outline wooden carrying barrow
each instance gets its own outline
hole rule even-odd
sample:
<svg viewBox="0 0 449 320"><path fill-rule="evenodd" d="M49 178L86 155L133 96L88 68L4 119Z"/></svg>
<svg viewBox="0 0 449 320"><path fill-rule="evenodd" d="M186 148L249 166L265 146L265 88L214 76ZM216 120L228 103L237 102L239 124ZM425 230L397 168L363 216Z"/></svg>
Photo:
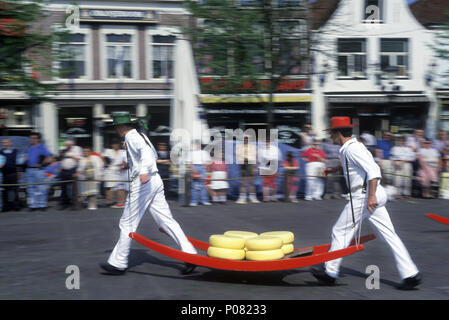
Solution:
<svg viewBox="0 0 449 320"><path fill-rule="evenodd" d="M332 260L347 256L364 249L364 245L360 244L377 238L373 233L360 238L360 243L356 246L353 240L348 248L329 252L330 244L301 248L297 248L291 253L287 255L282 259L267 261L230 260L211 257L198 254L191 254L169 247L148 239L136 233L130 233L129 237L143 245L159 253L174 259L200 266L217 269L236 271L271 271L301 268L323 263ZM207 251L210 244L190 237L187 237L194 247L202 251Z"/></svg>

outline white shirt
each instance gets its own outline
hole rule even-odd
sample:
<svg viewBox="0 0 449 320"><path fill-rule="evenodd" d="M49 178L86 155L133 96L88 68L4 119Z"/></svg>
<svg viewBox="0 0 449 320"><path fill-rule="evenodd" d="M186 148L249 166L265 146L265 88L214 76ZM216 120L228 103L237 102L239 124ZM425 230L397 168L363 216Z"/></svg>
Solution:
<svg viewBox="0 0 449 320"><path fill-rule="evenodd" d="M406 146L396 146L391 149L390 158L392 160L407 161L411 162L415 161L416 157L415 152L410 147Z"/></svg>
<svg viewBox="0 0 449 320"><path fill-rule="evenodd" d="M133 179L138 176L142 174L147 174L151 175L158 172L156 161L157 159L157 153L154 147L146 136L142 134L143 137L138 133L136 129L131 129L125 136L125 144L128 152L129 160L130 175L131 179ZM145 142L146 140L150 145Z"/></svg>
<svg viewBox="0 0 449 320"><path fill-rule="evenodd" d="M69 150L65 153L64 157L61 162L61 168L67 170L73 169L77 167L79 161L74 159L71 157L75 157L80 159L83 157L82 152L82 148L78 146L74 145L72 145Z"/></svg>
<svg viewBox="0 0 449 320"><path fill-rule="evenodd" d="M417 154L421 156L426 163L430 166L436 168L438 165L440 154L438 150L434 148L420 148Z"/></svg>
<svg viewBox="0 0 449 320"><path fill-rule="evenodd" d="M106 149L104 153L104 157L108 157L110 160L109 169L118 170L119 170L122 163L127 161L126 156L126 151L121 149L117 150L118 151L111 149Z"/></svg>
<svg viewBox="0 0 449 320"><path fill-rule="evenodd" d="M348 175L346 169L346 158L348 162L350 182L351 188L353 195L364 196L362 189L366 178L367 189L369 186L369 181L376 178L381 179L381 173L380 168L376 163L372 155L365 146L354 138L350 139L339 150L343 169L346 181L349 187L347 179ZM381 188L380 179L378 183L378 188Z"/></svg>

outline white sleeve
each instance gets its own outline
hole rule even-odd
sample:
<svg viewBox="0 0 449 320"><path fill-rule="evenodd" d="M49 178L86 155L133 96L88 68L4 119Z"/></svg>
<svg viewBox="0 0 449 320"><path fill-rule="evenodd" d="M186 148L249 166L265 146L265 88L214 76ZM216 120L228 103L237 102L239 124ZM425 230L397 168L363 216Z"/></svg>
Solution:
<svg viewBox="0 0 449 320"><path fill-rule="evenodd" d="M375 161L371 153L364 146L360 144L359 146L353 145L351 152L348 152L348 158L354 162L358 166L366 172L367 181L378 178L381 179L382 177L380 168Z"/></svg>

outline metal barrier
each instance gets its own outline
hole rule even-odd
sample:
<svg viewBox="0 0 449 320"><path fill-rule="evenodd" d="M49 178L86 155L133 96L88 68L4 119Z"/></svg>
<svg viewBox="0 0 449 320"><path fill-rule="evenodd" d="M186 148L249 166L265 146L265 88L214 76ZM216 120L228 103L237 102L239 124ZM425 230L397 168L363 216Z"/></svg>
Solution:
<svg viewBox="0 0 449 320"><path fill-rule="evenodd" d="M115 180L93 179L71 179L73 180L52 181L36 183L0 184L0 187L25 187L35 185L58 185L66 183L72 183L72 195L73 205L75 208L79 208L79 201L78 182L120 182L129 183L133 180ZM242 178L237 178L217 179L207 178L193 179L190 171L188 171L182 176L175 176L168 178L163 178L162 181L178 180L183 187L183 193L182 198L180 201L181 205L186 206L190 206L191 194L191 186L192 180L215 181L239 181L244 179ZM332 179L343 178L345 175L336 175L318 176L292 173L288 170L284 170L283 175L283 184L282 188L284 197L284 202L288 200L289 191L288 188L288 178L293 177L315 177L325 179ZM383 172L383 176L397 176L409 178L414 180L418 180L419 176L410 176L387 172ZM440 181L442 180L449 179L449 177L445 177L440 173ZM263 177L265 176L253 176L249 178Z"/></svg>

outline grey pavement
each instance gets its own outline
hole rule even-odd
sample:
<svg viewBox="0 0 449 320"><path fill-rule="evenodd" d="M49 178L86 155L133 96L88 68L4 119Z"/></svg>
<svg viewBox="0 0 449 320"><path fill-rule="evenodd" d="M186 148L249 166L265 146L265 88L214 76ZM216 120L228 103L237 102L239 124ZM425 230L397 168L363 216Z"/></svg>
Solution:
<svg viewBox="0 0 449 320"><path fill-rule="evenodd" d="M449 254L449 227L428 219L424 213L433 213L448 217L448 200L413 199L393 201L386 204L397 232L405 244L423 276L424 282L417 290L401 291L396 288L400 281L391 253L380 238L366 243L364 250L343 259L342 274L337 286L329 287L319 285L309 272L309 268L270 272L242 272L215 270L199 267L190 275L180 275L181 262L152 251L136 242L132 246L129 271L122 277L104 275L97 264L106 260L119 236L118 222L122 213L121 209L102 208L96 211L61 211L51 208L45 212L9 212L0 214L0 299L65 300L231 300L368 300L449 300L448 258ZM329 243L332 226L345 204L345 200L324 200L320 201L301 201L297 204L283 202L239 205L229 201L226 205L183 207L173 200L169 202L173 214L187 235L205 241L213 234L222 233L228 230L245 230L259 233L267 231L288 230L295 233L295 248ZM146 214L137 232L143 236L173 247L173 241L158 230L150 214ZM367 278L366 267L376 265L380 271L380 289L370 289L366 287ZM79 289L68 290L65 282L72 274L68 266L75 266L79 269L80 283ZM373 231L366 220L363 225L363 235Z"/></svg>

